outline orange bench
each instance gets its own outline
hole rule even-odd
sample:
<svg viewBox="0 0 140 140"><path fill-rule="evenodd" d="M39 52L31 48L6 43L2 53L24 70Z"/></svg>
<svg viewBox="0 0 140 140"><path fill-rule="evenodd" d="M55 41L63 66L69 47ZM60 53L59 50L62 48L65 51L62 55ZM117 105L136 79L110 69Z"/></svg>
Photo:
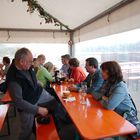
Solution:
<svg viewBox="0 0 140 140"><path fill-rule="evenodd" d="M6 105L0 105L0 132L2 129L3 125L6 119L7 123L7 127L8 135L10 135L10 130L9 123L8 114L9 104L4 104ZM5 136L7 135L3 135L1 136Z"/></svg>
<svg viewBox="0 0 140 140"><path fill-rule="evenodd" d="M9 92L7 90L6 92L0 100L1 103L5 104L9 103L13 105L14 109L14 116L16 116L16 108L13 104L12 98L10 96Z"/></svg>
<svg viewBox="0 0 140 140"><path fill-rule="evenodd" d="M8 103L12 102L12 100L8 91L6 91L6 92L3 96L0 101L4 103Z"/></svg>
<svg viewBox="0 0 140 140"><path fill-rule="evenodd" d="M36 140L60 140L58 135L53 119L51 114L50 117L50 123L48 124L38 124L36 120Z"/></svg>

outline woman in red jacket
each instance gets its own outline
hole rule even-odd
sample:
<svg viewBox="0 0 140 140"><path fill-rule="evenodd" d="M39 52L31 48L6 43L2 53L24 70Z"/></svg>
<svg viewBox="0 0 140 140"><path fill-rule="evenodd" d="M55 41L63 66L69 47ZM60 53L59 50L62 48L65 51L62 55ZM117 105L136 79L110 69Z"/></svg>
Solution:
<svg viewBox="0 0 140 140"><path fill-rule="evenodd" d="M77 58L73 58L69 60L70 70L71 68L70 81L72 81L73 79L74 83L74 84L78 84L85 80L86 76L84 72L80 66L79 67L79 62Z"/></svg>

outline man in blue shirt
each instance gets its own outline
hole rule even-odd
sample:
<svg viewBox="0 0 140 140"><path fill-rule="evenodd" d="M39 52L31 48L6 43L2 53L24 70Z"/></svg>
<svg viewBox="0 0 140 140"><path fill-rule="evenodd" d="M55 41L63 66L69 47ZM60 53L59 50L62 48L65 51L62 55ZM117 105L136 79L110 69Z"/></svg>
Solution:
<svg viewBox="0 0 140 140"><path fill-rule="evenodd" d="M82 82L86 82L87 84L87 93L89 93L89 94L93 92L94 90L94 92L99 90L103 83L103 80L99 69L98 68L98 62L96 58L92 57L86 59L86 63L85 67L87 72L89 73L85 80ZM70 90L73 91L79 91L80 88L82 83L79 84L71 87L70 86Z"/></svg>
<svg viewBox="0 0 140 140"><path fill-rule="evenodd" d="M63 64L60 70L67 76L69 77L70 72L69 65L69 61L71 58L69 54L65 54L67 55L62 55L61 58L62 64Z"/></svg>

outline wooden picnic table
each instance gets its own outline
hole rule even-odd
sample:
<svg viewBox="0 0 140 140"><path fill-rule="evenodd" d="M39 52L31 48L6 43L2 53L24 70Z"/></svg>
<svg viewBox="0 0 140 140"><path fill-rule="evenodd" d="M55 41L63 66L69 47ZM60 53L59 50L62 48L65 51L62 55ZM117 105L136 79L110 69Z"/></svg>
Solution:
<svg viewBox="0 0 140 140"><path fill-rule="evenodd" d="M92 140L115 136L126 135L136 132L136 127L119 115L115 112L111 110L107 110L103 108L101 104L97 101L90 95L88 93L87 97L91 105L89 106L84 105L80 104L78 96L78 92L71 92L70 95L76 98L76 101L70 102L65 102L62 97L62 92L63 86L68 86L68 84L65 85L60 85L62 86L57 85L53 85L53 87L55 90L62 104L69 115L80 134L85 140Z"/></svg>

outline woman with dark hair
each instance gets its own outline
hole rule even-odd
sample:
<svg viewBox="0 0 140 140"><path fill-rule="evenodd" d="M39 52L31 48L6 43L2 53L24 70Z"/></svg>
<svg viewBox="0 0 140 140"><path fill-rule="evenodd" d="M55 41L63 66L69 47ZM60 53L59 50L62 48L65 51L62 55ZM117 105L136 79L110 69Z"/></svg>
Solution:
<svg viewBox="0 0 140 140"><path fill-rule="evenodd" d="M79 60L77 58L73 58L69 60L69 63L71 71L70 77L70 81L72 81L76 84L78 84L85 80L86 76L84 72L80 66L79 65Z"/></svg>
<svg viewBox="0 0 140 140"><path fill-rule="evenodd" d="M137 115L137 111L134 103L131 97L130 97L126 83L123 81L123 77L121 69L118 63L114 61L110 61L102 63L100 67L102 72L102 76L104 80L104 83L98 92L96 92L92 93L92 94L96 100L99 100L103 106L105 108L109 110L113 110L117 113L122 116L136 126L136 127L138 131L136 134L130 135L134 138L139 137L140 135L140 123L138 120Z"/></svg>

